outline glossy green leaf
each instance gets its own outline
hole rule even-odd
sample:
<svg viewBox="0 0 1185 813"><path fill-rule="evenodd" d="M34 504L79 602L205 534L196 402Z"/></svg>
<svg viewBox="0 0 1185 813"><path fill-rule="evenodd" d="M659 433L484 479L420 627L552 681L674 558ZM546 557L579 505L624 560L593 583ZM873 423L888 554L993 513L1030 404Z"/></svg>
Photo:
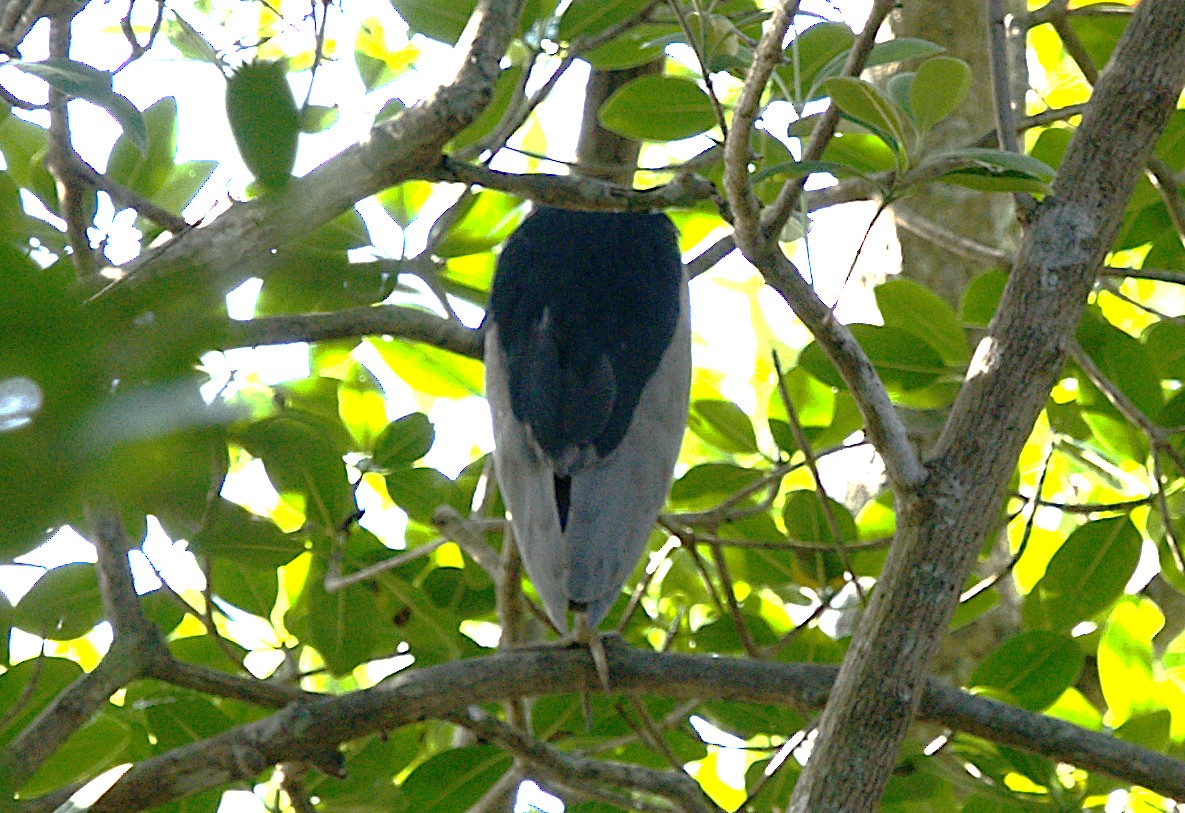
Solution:
<svg viewBox="0 0 1185 813"><path fill-rule="evenodd" d="M971 70L963 60L947 56L935 56L922 63L918 68L909 90L909 108L920 130L927 131L940 121L955 111L965 100L971 84Z"/></svg>
<svg viewBox="0 0 1185 813"><path fill-rule="evenodd" d="M1066 635L1043 630L1034 630L1021 633L1005 641L975 668L968 682L971 687L983 687L1007 701L1028 709L1039 710L1050 705L1077 681L1083 667L1084 657L1078 644Z"/></svg>
<svg viewBox="0 0 1185 813"><path fill-rule="evenodd" d="M1108 712L1113 725L1120 725L1134 715L1162 708L1158 695L1152 639L1164 627L1165 617L1156 604L1146 598L1129 597L1118 603L1105 624L1098 648L1097 659L1100 684L1108 706Z"/></svg>
<svg viewBox="0 0 1185 813"><path fill-rule="evenodd" d="M47 571L21 599L14 609L13 624L30 633L54 640L70 640L84 635L103 619L103 610L99 592L97 576L94 565L87 563L74 563L60 566Z"/></svg>
<svg viewBox="0 0 1185 813"><path fill-rule="evenodd" d="M125 134L142 150L148 150L148 131L142 113L124 96L113 91L112 74L83 63L61 57L51 57L39 62L12 61L12 65L22 71L37 76L67 96L87 100L107 110L123 129Z"/></svg>
<svg viewBox="0 0 1185 813"><path fill-rule="evenodd" d="M400 226L405 227L415 220L424 204L433 192L434 186L426 181L409 180L385 190L377 196L380 203L383 207Z"/></svg>
<svg viewBox="0 0 1185 813"><path fill-rule="evenodd" d="M975 326L988 326L998 306L1008 279L1008 274L1001 270L991 270L977 276L965 290L960 305L960 314L963 322Z"/></svg>
<svg viewBox="0 0 1185 813"><path fill-rule="evenodd" d="M219 559L228 559L259 567L275 568L288 563L305 550L305 542L297 535L284 533L270 520L252 513L238 505L225 500L219 500L211 505L210 515L205 525L192 539L192 546L195 553Z"/></svg>
<svg viewBox="0 0 1185 813"><path fill-rule="evenodd" d="M428 453L435 439L435 430L427 415L420 413L412 413L389 423L376 440L374 445L373 458L375 465L385 469L394 469L408 466Z"/></svg>
<svg viewBox="0 0 1185 813"><path fill-rule="evenodd" d="M1127 333L1088 312L1080 323L1076 336L1083 349L1094 361L1105 377L1123 393L1144 415L1158 415L1164 405L1160 380L1157 374L1154 360L1149 348Z"/></svg>
<svg viewBox="0 0 1185 813"><path fill-rule="evenodd" d="M7 167L6 171L17 185L27 189L39 198L49 210L57 210L58 201L56 184L46 168L47 136L45 128L14 116L9 116L0 121L0 150L4 156Z"/></svg>
<svg viewBox="0 0 1185 813"><path fill-rule="evenodd" d="M558 38L563 41L571 41L581 37L592 36L611 27L637 16L644 9L649 5L649 0L573 0L559 20Z"/></svg>
<svg viewBox="0 0 1185 813"><path fill-rule="evenodd" d="M402 784L408 809L429 813L448 813L469 808L478 801L496 780L511 767L512 760L509 754L491 745L478 745L451 749L431 758L414 770Z"/></svg>
<svg viewBox="0 0 1185 813"><path fill-rule="evenodd" d="M805 433L810 436L813 430L830 425L835 414L836 398L834 389L815 378L799 367L795 367L783 374L783 385ZM771 389L768 406L768 417L771 434L782 451L791 452L798 450L798 444L790 427L783 392L776 386Z"/></svg>
<svg viewBox="0 0 1185 813"><path fill-rule="evenodd" d="M912 141L904 112L875 86L865 81L849 77L835 77L824 82L823 87L832 100L845 114L858 123L867 127L887 142L902 157Z"/></svg>
<svg viewBox="0 0 1185 813"><path fill-rule="evenodd" d="M856 324L850 326L852 333L862 346L887 387L902 391L914 390L931 384L946 371L942 358L934 348L911 333L896 327ZM799 365L825 384L838 388L846 387L842 379L818 343L813 342L801 352Z"/></svg>
<svg viewBox="0 0 1185 813"><path fill-rule="evenodd" d="M960 321L948 304L940 297L927 288L911 280L899 277L880 284L875 290L875 297L886 326L902 329L920 338L940 353L945 363L954 366L966 364L971 357L971 350Z"/></svg>
<svg viewBox="0 0 1185 813"><path fill-rule="evenodd" d="M0 665L7 667L9 660L10 635L13 623L13 607L6 596L0 593Z"/></svg>
<svg viewBox="0 0 1185 813"><path fill-rule="evenodd" d="M718 124L709 96L692 80L669 76L641 76L618 88L603 104L597 118L605 128L621 135L638 140L669 141L687 138L710 130Z"/></svg>
<svg viewBox="0 0 1185 813"><path fill-rule="evenodd" d="M1031 625L1066 630L1106 608L1121 595L1139 560L1142 542L1139 532L1127 517L1113 517L1088 522L1072 532L1050 561L1045 573L1025 600L1024 615Z"/></svg>
<svg viewBox="0 0 1185 813"><path fill-rule="evenodd" d="M476 5L476 0L391 0L393 6L412 31L447 44L456 43L465 27Z"/></svg>
<svg viewBox="0 0 1185 813"><path fill-rule="evenodd" d="M747 415L735 403L719 400L697 400L692 403L688 428L699 437L722 451L738 454L750 454L758 451L754 429Z"/></svg>
<svg viewBox="0 0 1185 813"><path fill-rule="evenodd" d="M867 133L848 133L833 138L824 151L824 160L850 167L854 173L867 175L894 170L897 166L897 159L892 149L880 137Z"/></svg>

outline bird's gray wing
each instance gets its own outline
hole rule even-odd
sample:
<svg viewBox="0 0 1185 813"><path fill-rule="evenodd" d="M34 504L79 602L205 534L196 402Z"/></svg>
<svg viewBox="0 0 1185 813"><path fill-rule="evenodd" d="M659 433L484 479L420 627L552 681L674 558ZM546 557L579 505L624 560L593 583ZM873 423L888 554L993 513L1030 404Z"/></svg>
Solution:
<svg viewBox="0 0 1185 813"><path fill-rule="evenodd" d="M680 292L679 318L672 339L652 377L647 381L625 434L618 446L607 457L571 473L570 509L563 538L568 566L565 600L587 609L590 627L602 621L645 550L657 516L666 500L687 422L691 364L688 295L685 279Z"/></svg>
<svg viewBox="0 0 1185 813"><path fill-rule="evenodd" d="M515 540L530 579L540 597L549 618L561 633L567 632L568 590L568 563L556 505L554 473L552 463L529 435L529 429L514 416L508 382L506 357L498 337L498 326L490 324L485 339L486 393L491 409L497 441L494 452L496 472L502 496L511 514Z"/></svg>

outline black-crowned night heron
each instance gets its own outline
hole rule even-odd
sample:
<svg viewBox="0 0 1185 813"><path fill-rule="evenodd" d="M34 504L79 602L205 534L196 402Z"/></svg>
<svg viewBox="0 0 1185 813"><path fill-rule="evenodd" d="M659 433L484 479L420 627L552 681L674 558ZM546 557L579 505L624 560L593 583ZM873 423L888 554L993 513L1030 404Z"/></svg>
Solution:
<svg viewBox="0 0 1185 813"><path fill-rule="evenodd" d="M686 424L690 381L690 331L687 288L674 226L664 214L580 212L542 206L510 236L499 259L490 299L485 342L486 388L494 419L496 474L526 570L554 626L567 634L569 610L575 612L577 640L591 644L603 682L608 681L595 630L639 561L668 492Z"/></svg>

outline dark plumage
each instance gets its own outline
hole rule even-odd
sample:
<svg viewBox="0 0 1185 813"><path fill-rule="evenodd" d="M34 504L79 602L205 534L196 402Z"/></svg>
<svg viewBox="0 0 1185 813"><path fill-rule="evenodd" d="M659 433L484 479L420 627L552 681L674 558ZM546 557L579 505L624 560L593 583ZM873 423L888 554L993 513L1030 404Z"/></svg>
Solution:
<svg viewBox="0 0 1185 813"><path fill-rule="evenodd" d="M645 549L655 519L665 500L686 422L690 369L690 340L686 288L675 229L666 215L580 212L544 207L531 214L508 240L498 262L489 308L486 342L487 393L494 417L497 474L527 571L553 622L564 631L569 608L587 613L590 627L602 620Z"/></svg>

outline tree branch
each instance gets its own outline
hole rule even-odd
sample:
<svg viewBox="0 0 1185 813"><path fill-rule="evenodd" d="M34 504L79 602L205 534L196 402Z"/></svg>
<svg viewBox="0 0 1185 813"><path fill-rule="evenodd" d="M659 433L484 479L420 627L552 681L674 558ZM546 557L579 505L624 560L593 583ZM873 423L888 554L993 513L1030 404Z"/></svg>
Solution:
<svg viewBox="0 0 1185 813"><path fill-rule="evenodd" d="M106 289L103 296L130 300L153 283L182 275L201 280L203 289L226 289L268 268L272 252L308 236L309 231L327 222L358 201L409 178L422 176L426 168L439 164L443 144L474 120L489 101L499 70L499 63L512 37L522 0L480 0L455 51L460 62L455 75L420 103L373 127L368 137L301 178L294 178L281 190L235 206L206 227L184 232L159 248L147 251L120 271L120 280Z"/></svg>
<svg viewBox="0 0 1185 813"><path fill-rule="evenodd" d="M92 809L96 813L141 810L226 784L280 762L323 759L337 744L422 720L453 718L469 707L511 698L580 691L598 685L594 665L586 649L544 649L505 653L403 672L372 689L291 705L265 719L231 729L208 740L184 746L136 764ZM1036 753L1089 770L1103 772L1174 798L1185 798L1185 763L1127 742L1056 719L980 697L932 681L926 684L920 708L921 718L954 730ZM680 699L704 698L792 706L801 710L817 709L825 702L837 670L831 666L668 654L610 645L607 652L617 691L657 694ZM50 813L76 789L71 787L13 805L15 813Z"/></svg>

